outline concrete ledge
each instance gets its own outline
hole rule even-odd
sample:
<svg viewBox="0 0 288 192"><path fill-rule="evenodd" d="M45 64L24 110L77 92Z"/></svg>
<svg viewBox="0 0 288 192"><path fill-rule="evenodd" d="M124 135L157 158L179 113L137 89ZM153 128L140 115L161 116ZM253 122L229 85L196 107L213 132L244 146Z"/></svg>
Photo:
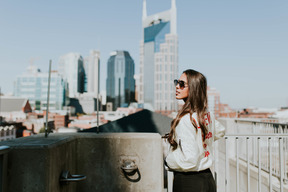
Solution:
<svg viewBox="0 0 288 192"><path fill-rule="evenodd" d="M119 191L123 192L128 191L152 191L159 192L163 190L163 165L161 141L161 136L157 133L103 133L99 134L95 133L66 133L60 134L52 133L46 138L43 134L12 140L0 142L1 145L9 146L11 150L8 154L8 191L27 192L36 191L47 192L70 191L68 192L84 191ZM59 178L63 170L68 170L72 174L77 174L86 175L87 179L78 183L74 182L67 185L60 185ZM132 161L137 164L139 173L128 177L123 172L121 167L126 160Z"/></svg>

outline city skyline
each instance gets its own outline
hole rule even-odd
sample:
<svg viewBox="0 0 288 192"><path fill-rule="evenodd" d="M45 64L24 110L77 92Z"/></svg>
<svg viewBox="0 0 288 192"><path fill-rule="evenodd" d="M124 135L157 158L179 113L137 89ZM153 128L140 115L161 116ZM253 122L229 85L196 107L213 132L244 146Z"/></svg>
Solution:
<svg viewBox="0 0 288 192"><path fill-rule="evenodd" d="M219 90L222 103L227 103L233 108L240 108L252 106L263 107L279 107L288 105L288 91L286 85L288 81L285 77L288 67L288 36L287 14L288 2L281 0L276 2L255 0L251 1L245 0L240 2L220 1L201 1L185 2L176 0L178 25L177 29L179 41L179 73L188 68L192 68L201 72L207 77L209 86ZM37 2L29 0L24 2L17 0L12 2L6 1L0 4L0 24L2 29L0 35L0 83L1 91L6 94L13 91L13 83L19 75L23 74L31 62L44 72L48 72L49 60L52 59L52 69L57 69L59 57L71 52L79 53L84 57L88 55L90 50L99 50L101 54L100 61L101 77L100 90L105 89L106 67L110 52L114 50L128 50L135 62L135 74L139 74L139 43L143 34L141 30L142 8L142 0L136 1L129 0L123 1L102 2L86 1L82 2L68 1ZM171 0L146 0L148 15L169 9Z"/></svg>

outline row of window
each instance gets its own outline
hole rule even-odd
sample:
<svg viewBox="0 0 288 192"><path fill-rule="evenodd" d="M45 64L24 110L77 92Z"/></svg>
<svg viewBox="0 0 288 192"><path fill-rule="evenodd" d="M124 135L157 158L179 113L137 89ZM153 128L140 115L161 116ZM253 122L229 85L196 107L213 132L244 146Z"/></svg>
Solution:
<svg viewBox="0 0 288 192"><path fill-rule="evenodd" d="M175 102L156 102L156 110L176 110L175 107Z"/></svg>
<svg viewBox="0 0 288 192"><path fill-rule="evenodd" d="M22 82L32 82L30 83L35 82L40 82L38 81L44 82L48 82L48 76L47 78L31 77L22 77L17 79L19 80L17 81ZM51 77L50 82L61 82L61 79L59 77L55 78Z"/></svg>
<svg viewBox="0 0 288 192"><path fill-rule="evenodd" d="M160 72L163 73L163 71L168 72L174 72L176 67L175 66L174 64L168 65L170 64L163 64L165 65L157 64L155 65L156 71L156 72Z"/></svg>
<svg viewBox="0 0 288 192"><path fill-rule="evenodd" d="M175 75L171 73L169 74L171 75L167 74L157 73L156 76L156 80L157 82L165 80L164 81L166 82L171 81L169 82L173 82L174 78L175 80Z"/></svg>
<svg viewBox="0 0 288 192"><path fill-rule="evenodd" d="M175 99L175 94L174 92L169 94L169 92L163 92L165 93L161 92L157 92L159 93L156 93L156 101L161 101L166 100L166 101L170 100L170 101Z"/></svg>
<svg viewBox="0 0 288 192"><path fill-rule="evenodd" d="M174 83L164 83L166 84L161 83L157 83L155 88L157 93L159 90L159 92L163 92L162 88L163 89L165 90L163 91L169 91L170 90L174 91L175 89Z"/></svg>

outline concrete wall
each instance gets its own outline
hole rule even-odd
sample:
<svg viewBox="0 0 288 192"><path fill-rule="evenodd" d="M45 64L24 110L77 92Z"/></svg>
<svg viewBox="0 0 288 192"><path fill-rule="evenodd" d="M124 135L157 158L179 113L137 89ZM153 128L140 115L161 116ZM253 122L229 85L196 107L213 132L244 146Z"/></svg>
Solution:
<svg viewBox="0 0 288 192"><path fill-rule="evenodd" d="M0 145L5 145L10 146L11 150L8 154L8 191L15 192L13 191L22 192L32 192L30 191L39 192L55 192L59 191L64 192L76 192L72 185L62 186L59 183L59 178L62 170L69 170L74 173L76 169L76 140L69 137L63 137L59 138L53 137L45 138L43 134L41 137L28 137L1 142Z"/></svg>
<svg viewBox="0 0 288 192"><path fill-rule="evenodd" d="M163 191L163 158L161 144L161 139L159 134L149 133L121 133L123 134L116 133L100 135L95 134L86 135L80 138L77 151L78 159L77 169L87 176L87 180L78 184L78 191L95 191L124 192L129 191L133 192L135 191L139 192L143 191L152 192ZM131 176L125 175L121 168L121 167L125 161L134 161L140 171Z"/></svg>
<svg viewBox="0 0 288 192"><path fill-rule="evenodd" d="M43 134L12 140L0 142L0 145L10 146L11 150L8 154L8 191L27 192L35 191L48 192L74 192L78 191L85 192L96 191L122 192L135 191L139 192L144 191L163 192L163 160L160 135L155 133L109 133L105 134L87 133L74 133L58 134L52 133L46 139ZM74 182L64 185L59 182L60 175L63 170L68 170L71 174L87 176L86 180L78 182ZM138 166L138 170L128 176L120 167L128 160L132 161Z"/></svg>

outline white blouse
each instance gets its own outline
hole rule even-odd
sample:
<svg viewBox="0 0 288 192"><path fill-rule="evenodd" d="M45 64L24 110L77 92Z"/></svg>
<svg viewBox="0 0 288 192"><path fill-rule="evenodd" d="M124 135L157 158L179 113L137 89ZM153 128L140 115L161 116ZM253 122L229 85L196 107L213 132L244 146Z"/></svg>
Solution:
<svg viewBox="0 0 288 192"><path fill-rule="evenodd" d="M193 113L191 119L189 113L183 116L180 120L178 124L175 129L175 140L178 144L177 148L173 151L171 146L169 150L165 160L169 170L184 172L193 171L199 171L204 170L211 167L213 163L213 145L215 140L219 139L224 136L225 132L224 126L219 123L211 112L208 112L205 116L205 122L208 128L208 130L205 141L203 143L202 135L202 131L199 125L196 113ZM196 128L192 124L191 120L196 121L195 122L198 127L196 132Z"/></svg>

